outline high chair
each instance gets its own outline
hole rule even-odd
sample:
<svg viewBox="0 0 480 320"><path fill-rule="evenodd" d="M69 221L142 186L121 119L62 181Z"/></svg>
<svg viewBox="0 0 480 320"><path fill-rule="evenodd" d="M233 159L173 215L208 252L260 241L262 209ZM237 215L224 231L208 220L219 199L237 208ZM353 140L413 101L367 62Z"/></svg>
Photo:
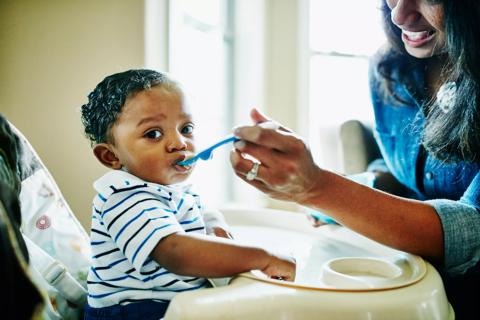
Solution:
<svg viewBox="0 0 480 320"><path fill-rule="evenodd" d="M430 264L419 257L397 251L365 238L340 226L326 226L316 229L311 227L302 214L277 210L250 208L226 207L221 210L232 229L235 238L239 241L258 246L264 246L270 250L292 255L297 259L297 280L292 283L267 278L259 271L245 273L235 277L213 283L222 283L219 287L178 294L172 301L165 316L165 320L186 319L383 319L454 319L454 313L447 300L442 282L437 272ZM22 190L20 196L22 204L22 229L31 257L32 276L37 285L49 294L45 319L80 319L82 312L82 306L86 298L86 277L90 263L89 237L68 206L52 177L24 136L14 128L21 144L21 168Z"/></svg>

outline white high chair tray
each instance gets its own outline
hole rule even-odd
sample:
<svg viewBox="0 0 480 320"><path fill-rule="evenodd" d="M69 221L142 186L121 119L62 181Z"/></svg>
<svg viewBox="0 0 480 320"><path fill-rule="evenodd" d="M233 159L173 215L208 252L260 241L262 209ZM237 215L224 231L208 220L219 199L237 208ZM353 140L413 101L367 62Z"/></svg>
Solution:
<svg viewBox="0 0 480 320"><path fill-rule="evenodd" d="M293 282L270 279L257 270L234 277L228 286L182 293L173 298L164 320L177 319L368 319L454 319L454 313L447 300L441 279L433 267L419 257L395 250L368 239L343 227L330 225L314 229L302 214L276 210L260 209L253 210L231 208L222 210L236 240L241 242L263 247L280 253L293 255L297 261L297 279Z"/></svg>
<svg viewBox="0 0 480 320"><path fill-rule="evenodd" d="M417 256L401 252L385 247L383 252L370 251L368 246L355 248L350 244L338 239L333 242L330 238L323 239L319 236L315 242L291 234L287 231L265 227L246 227L241 226L232 228L236 234L257 239L267 237L271 239L280 239L284 236L289 238L289 242L285 244L289 251L265 243L262 247L294 256L297 262L297 276L294 282L290 282L268 278L262 271L256 270L242 274L240 276L282 285L300 288L316 290L351 291L364 291L385 290L407 286L419 281L425 276L427 268L424 260ZM335 226L324 226L325 232L335 232L349 240L358 236L341 227ZM355 252L351 252L352 256L345 255L348 247L354 248ZM345 248L339 248L342 244Z"/></svg>

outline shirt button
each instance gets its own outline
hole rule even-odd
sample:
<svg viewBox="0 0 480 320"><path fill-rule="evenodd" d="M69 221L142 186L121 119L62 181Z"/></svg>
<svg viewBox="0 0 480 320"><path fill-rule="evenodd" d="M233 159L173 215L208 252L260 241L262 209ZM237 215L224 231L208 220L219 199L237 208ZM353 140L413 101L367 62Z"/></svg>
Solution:
<svg viewBox="0 0 480 320"><path fill-rule="evenodd" d="M427 180L431 180L433 177L433 173L431 172L427 172L425 175L425 176Z"/></svg>

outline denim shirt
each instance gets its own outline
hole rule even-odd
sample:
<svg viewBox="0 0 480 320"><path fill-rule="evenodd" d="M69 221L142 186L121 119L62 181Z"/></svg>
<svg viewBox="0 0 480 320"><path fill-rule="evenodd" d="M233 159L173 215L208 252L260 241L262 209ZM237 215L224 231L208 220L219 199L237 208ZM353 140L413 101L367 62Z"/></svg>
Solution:
<svg viewBox="0 0 480 320"><path fill-rule="evenodd" d="M391 86L397 98L388 93L380 81L380 76L376 70L375 65L371 65L370 72L370 86L375 118L375 136L383 158L383 166L395 176L398 181L408 188L410 192L409 197L425 201L434 207L440 217L443 229L444 243L444 261L441 267L448 274L452 275L463 274L467 272L480 272L480 165L462 162L446 164L430 155L421 147L421 140L425 119L422 109L425 84L423 76L423 67L419 67L412 70L408 81L398 81L399 77L394 68L390 75L394 81ZM370 171L380 162L376 161L369 167Z"/></svg>

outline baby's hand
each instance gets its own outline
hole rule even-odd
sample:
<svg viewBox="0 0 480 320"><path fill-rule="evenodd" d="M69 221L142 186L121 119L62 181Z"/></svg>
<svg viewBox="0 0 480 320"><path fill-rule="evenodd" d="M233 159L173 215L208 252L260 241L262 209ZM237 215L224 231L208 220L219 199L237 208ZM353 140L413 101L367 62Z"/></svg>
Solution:
<svg viewBox="0 0 480 320"><path fill-rule="evenodd" d="M296 274L296 262L294 258L285 256L275 255L271 254L271 259L265 268L261 270L265 274L274 279L278 279L288 281L294 281Z"/></svg>

